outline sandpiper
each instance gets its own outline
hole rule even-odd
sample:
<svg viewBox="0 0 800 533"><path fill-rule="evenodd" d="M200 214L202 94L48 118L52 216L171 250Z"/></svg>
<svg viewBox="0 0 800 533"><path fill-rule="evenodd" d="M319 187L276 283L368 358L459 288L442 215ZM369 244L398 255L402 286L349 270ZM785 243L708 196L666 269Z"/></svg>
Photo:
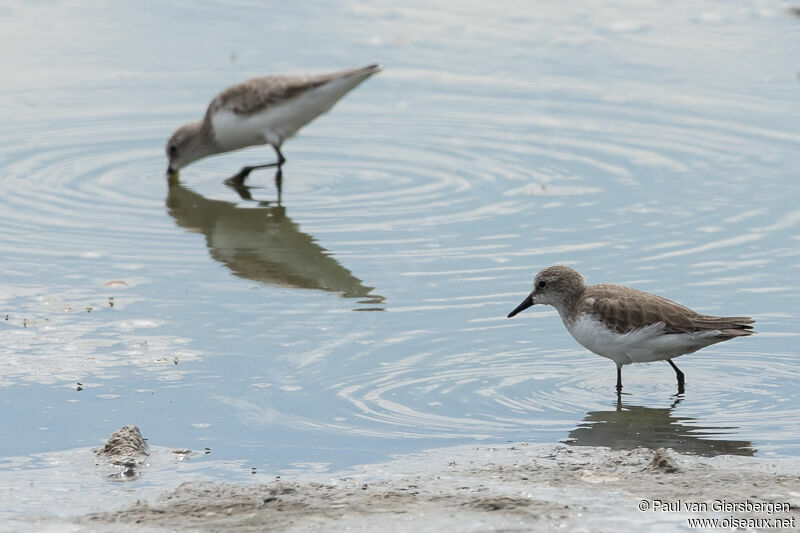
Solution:
<svg viewBox="0 0 800 533"><path fill-rule="evenodd" d="M668 299L625 286L610 284L586 285L581 274L568 266L552 266L542 270L535 276L532 292L509 314L509 318L536 304L545 304L555 307L568 331L582 346L599 355L613 360L617 368L617 392L621 394L622 386L621 368L628 364L666 360L676 372L679 394L684 392L684 375L673 362L673 358L694 352L707 346L734 338L753 334L752 325L755 321L749 317L722 317L703 315Z"/></svg>
<svg viewBox="0 0 800 533"><path fill-rule="evenodd" d="M380 65L372 64L365 67L318 75L265 76L251 79L232 86L224 90L211 101L203 119L184 125L173 134L166 145L168 160L168 175L173 176L181 169L200 159L211 155L233 151L251 146L267 144L271 145L277 156L277 162L245 167L230 179L242 182L255 168L280 167L286 160L280 149L283 142L295 134L299 129L327 111L346 94L368 78L381 70ZM276 184L280 190L280 172L276 176Z"/></svg>

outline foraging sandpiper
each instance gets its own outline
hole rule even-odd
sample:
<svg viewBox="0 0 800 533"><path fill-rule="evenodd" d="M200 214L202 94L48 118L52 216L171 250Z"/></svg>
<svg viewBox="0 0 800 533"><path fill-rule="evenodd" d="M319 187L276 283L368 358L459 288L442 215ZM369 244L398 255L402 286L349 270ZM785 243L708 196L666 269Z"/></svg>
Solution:
<svg viewBox="0 0 800 533"><path fill-rule="evenodd" d="M179 170L200 159L211 155L233 151L251 146L270 144L278 157L276 162L245 167L228 180L232 183L242 183L252 170L260 168L277 167L276 184L280 193L282 176L279 168L286 161L280 149L283 142L295 134L299 129L327 111L347 93L381 69L379 65L375 64L360 68L319 75L269 76L254 78L225 89L211 101L203 119L184 125L173 134L166 145L168 160L168 175L174 177Z"/></svg>

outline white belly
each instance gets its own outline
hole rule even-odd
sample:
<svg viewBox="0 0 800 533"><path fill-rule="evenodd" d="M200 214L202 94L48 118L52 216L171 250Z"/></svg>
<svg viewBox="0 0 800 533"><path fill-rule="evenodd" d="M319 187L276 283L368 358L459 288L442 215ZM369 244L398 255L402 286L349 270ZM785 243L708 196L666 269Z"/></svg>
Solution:
<svg viewBox="0 0 800 533"><path fill-rule="evenodd" d="M268 129L263 118L256 114L247 116L237 114L228 110L219 110L212 116L212 122L215 139L223 151L231 151L255 145L265 144L267 140L266 134Z"/></svg>
<svg viewBox="0 0 800 533"><path fill-rule="evenodd" d="M572 335L582 346L599 355L613 360L619 365L665 360L691 353L717 341L713 338L717 332L710 331L697 334L663 334L664 324L659 323L624 334L620 334L607 328L603 323L583 313L572 326L565 324Z"/></svg>

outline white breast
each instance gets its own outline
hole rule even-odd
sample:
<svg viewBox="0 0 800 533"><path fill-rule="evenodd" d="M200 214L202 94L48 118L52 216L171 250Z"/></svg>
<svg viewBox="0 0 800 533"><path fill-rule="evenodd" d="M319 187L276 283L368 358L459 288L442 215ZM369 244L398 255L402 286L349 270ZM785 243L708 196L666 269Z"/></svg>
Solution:
<svg viewBox="0 0 800 533"><path fill-rule="evenodd" d="M664 324L660 322L625 334L620 334L608 328L600 321L585 312L571 325L565 323L568 330L580 344L594 353L613 360L620 365L664 360L690 353L715 342L713 338L717 332L710 331L697 334L664 334Z"/></svg>

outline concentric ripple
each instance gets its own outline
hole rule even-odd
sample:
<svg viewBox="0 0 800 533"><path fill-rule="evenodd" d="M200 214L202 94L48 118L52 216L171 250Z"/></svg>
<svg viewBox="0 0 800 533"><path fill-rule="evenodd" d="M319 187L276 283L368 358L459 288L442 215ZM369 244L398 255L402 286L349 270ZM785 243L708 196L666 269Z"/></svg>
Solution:
<svg viewBox="0 0 800 533"><path fill-rule="evenodd" d="M797 445L793 420L797 415L797 392L783 390L782 384L791 380L796 364L793 354L743 354L728 350L713 350L701 356L689 356L677 361L687 375L688 387L685 395L675 396L674 372L665 364L656 363L625 368L626 392L618 406L614 390L615 372L611 362L581 351L519 349L509 352L481 351L448 355L438 352L383 363L369 373L357 374L356 364L341 372L351 377L331 387L339 403L338 410L347 414L324 423L313 412L295 411L290 419L280 417L276 422L298 428L307 427L374 437L442 439L462 438L548 441L567 439L571 443L630 448L667 446L687 452L713 456L719 453L752 454L792 453ZM764 420L771 420L769 444L763 444ZM756 372L764 358L772 361L769 373Z"/></svg>
<svg viewBox="0 0 800 533"><path fill-rule="evenodd" d="M0 230L0 241L3 246L16 246L35 235L37 245L28 247L27 252L46 256L105 255L140 261L153 253L162 255L174 245L173 234L163 223L163 209L151 201L156 194L163 194L164 184L156 177L164 171L155 167L152 155L152 138L147 136L157 123L154 119L133 121L128 117L121 116L106 120L37 124L45 132L26 144L12 142L3 146L0 155L6 162L3 177L3 187L6 192L4 218L6 222ZM153 246L164 246L145 251L139 246L143 233ZM173 255L167 260L180 260Z"/></svg>

